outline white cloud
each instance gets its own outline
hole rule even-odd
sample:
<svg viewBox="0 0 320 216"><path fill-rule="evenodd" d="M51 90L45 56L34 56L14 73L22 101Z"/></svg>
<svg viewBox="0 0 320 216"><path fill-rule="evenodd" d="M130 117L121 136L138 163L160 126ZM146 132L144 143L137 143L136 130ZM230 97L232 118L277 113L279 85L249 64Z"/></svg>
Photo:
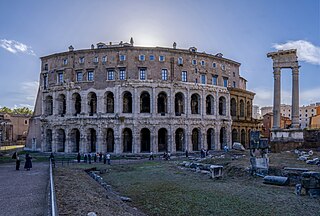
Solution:
<svg viewBox="0 0 320 216"><path fill-rule="evenodd" d="M8 51L12 53L23 53L31 55L35 55L35 54L31 47L17 41L13 40L1 39L0 42L0 47L1 47Z"/></svg>
<svg viewBox="0 0 320 216"><path fill-rule="evenodd" d="M18 107L24 107L33 108L37 95L39 84L39 82L37 81L27 81L29 82L25 82L21 83L21 88L20 90L21 92L24 96L23 100L20 101L23 103L18 104Z"/></svg>
<svg viewBox="0 0 320 216"><path fill-rule="evenodd" d="M297 49L298 60L300 61L304 61L312 64L319 65L320 65L320 47L318 47L307 41L303 40L300 40L296 41L288 41L287 43L281 44L277 44L273 45L274 48L278 50L295 49Z"/></svg>

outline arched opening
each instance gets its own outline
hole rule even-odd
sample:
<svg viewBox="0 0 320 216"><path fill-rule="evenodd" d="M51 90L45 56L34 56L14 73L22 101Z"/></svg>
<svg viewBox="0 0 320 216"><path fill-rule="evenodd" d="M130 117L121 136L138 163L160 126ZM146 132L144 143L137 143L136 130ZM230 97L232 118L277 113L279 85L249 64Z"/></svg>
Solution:
<svg viewBox="0 0 320 216"><path fill-rule="evenodd" d="M250 102L248 100L247 105L247 118L251 118L252 116L252 107Z"/></svg>
<svg viewBox="0 0 320 216"><path fill-rule="evenodd" d="M66 140L65 131L62 129L58 129L57 132L57 152L65 152L65 144Z"/></svg>
<svg viewBox="0 0 320 216"><path fill-rule="evenodd" d="M140 133L140 140L141 148L141 152L150 152L150 130L146 128L143 128Z"/></svg>
<svg viewBox="0 0 320 216"><path fill-rule="evenodd" d="M158 113L164 114L167 113L167 94L164 92L160 92L158 95L157 101L158 107Z"/></svg>
<svg viewBox="0 0 320 216"><path fill-rule="evenodd" d="M140 96L140 113L150 113L150 94L147 92L142 92Z"/></svg>
<svg viewBox="0 0 320 216"><path fill-rule="evenodd" d="M237 106L235 98L232 98L230 102L230 106L231 116L236 116L237 114Z"/></svg>
<svg viewBox="0 0 320 216"><path fill-rule="evenodd" d="M244 129L242 129L241 132L241 143L244 147L246 143L246 133Z"/></svg>
<svg viewBox="0 0 320 216"><path fill-rule="evenodd" d="M223 149L223 147L227 145L226 135L226 131L225 127L222 127L220 130L220 148Z"/></svg>
<svg viewBox="0 0 320 216"><path fill-rule="evenodd" d="M244 102L241 98L240 103L240 117L244 117Z"/></svg>
<svg viewBox="0 0 320 216"><path fill-rule="evenodd" d="M208 150L213 150L215 147L215 133L213 128L209 128L207 131L207 146Z"/></svg>
<svg viewBox="0 0 320 216"><path fill-rule="evenodd" d="M63 117L66 113L66 98L64 94L60 94L57 99L58 112L58 116L59 115Z"/></svg>
<svg viewBox="0 0 320 216"><path fill-rule="evenodd" d="M95 93L94 92L90 92L88 95L88 107L89 115L92 116L97 113L97 97Z"/></svg>
<svg viewBox="0 0 320 216"><path fill-rule="evenodd" d="M47 150L48 152L52 152L52 131L51 129L47 129L46 132L46 144Z"/></svg>
<svg viewBox="0 0 320 216"><path fill-rule="evenodd" d="M96 152L96 141L97 139L96 134L96 130L92 128L90 128L88 132L88 138L89 148L89 152Z"/></svg>
<svg viewBox="0 0 320 216"><path fill-rule="evenodd" d="M176 93L175 96L175 114L176 116L180 116L181 114L185 113L184 110L184 95L180 92L178 93Z"/></svg>
<svg viewBox="0 0 320 216"><path fill-rule="evenodd" d="M123 152L130 152L131 154L132 150L132 133L131 129L127 128L126 127L123 131L122 135L123 143Z"/></svg>
<svg viewBox="0 0 320 216"><path fill-rule="evenodd" d="M232 145L234 142L238 142L238 133L236 129L233 129L232 132Z"/></svg>
<svg viewBox="0 0 320 216"><path fill-rule="evenodd" d="M200 114L200 96L197 94L192 94L191 99L191 114Z"/></svg>
<svg viewBox="0 0 320 216"><path fill-rule="evenodd" d="M105 101L106 113L114 113L114 94L111 92L107 92L105 95Z"/></svg>
<svg viewBox="0 0 320 216"><path fill-rule="evenodd" d="M225 97L221 96L219 99L219 115L221 115L225 116L226 114L226 101Z"/></svg>
<svg viewBox="0 0 320 216"><path fill-rule="evenodd" d="M80 150L80 131L77 129L72 129L70 134L71 148L71 152L79 152Z"/></svg>
<svg viewBox="0 0 320 216"><path fill-rule="evenodd" d="M167 138L168 140L167 131L165 128L161 128L160 130L159 128L158 135L158 151L160 152L164 152L168 151L168 145Z"/></svg>
<svg viewBox="0 0 320 216"><path fill-rule="evenodd" d="M192 131L192 147L193 151L200 151L198 150L202 147L200 146L201 142L200 131L198 128L194 128Z"/></svg>
<svg viewBox="0 0 320 216"><path fill-rule="evenodd" d="M132 113L132 94L129 92L125 92L123 95L123 113Z"/></svg>
<svg viewBox="0 0 320 216"><path fill-rule="evenodd" d="M76 93L75 92L72 96L73 106L73 115L76 116L76 115L81 113L81 98L80 94Z"/></svg>
<svg viewBox="0 0 320 216"><path fill-rule="evenodd" d="M206 98L206 114L209 115L214 115L214 97L212 95L208 95Z"/></svg>
<svg viewBox="0 0 320 216"><path fill-rule="evenodd" d="M52 115L53 113L53 100L52 96L47 96L45 100L45 114L48 115Z"/></svg>
<svg viewBox="0 0 320 216"><path fill-rule="evenodd" d="M247 134L248 140L247 145L243 147L247 148L250 148L250 139L251 135L250 137L251 129L249 129Z"/></svg>
<svg viewBox="0 0 320 216"><path fill-rule="evenodd" d="M175 137L176 151L182 151L184 150L183 146L184 148L184 141L185 143L184 139L185 141L184 130L182 128L178 128L175 133Z"/></svg>
<svg viewBox="0 0 320 216"><path fill-rule="evenodd" d="M106 132L106 138L107 152L114 152L114 130L110 128L108 128Z"/></svg>

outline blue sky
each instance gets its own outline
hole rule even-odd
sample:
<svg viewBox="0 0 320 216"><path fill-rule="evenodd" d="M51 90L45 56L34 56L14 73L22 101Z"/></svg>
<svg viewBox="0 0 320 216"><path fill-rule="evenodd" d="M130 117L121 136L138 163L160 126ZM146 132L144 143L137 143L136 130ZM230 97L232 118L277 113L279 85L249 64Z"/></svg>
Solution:
<svg viewBox="0 0 320 216"><path fill-rule="evenodd" d="M16 107L14 106L33 106L36 95L40 70L40 57L54 53L66 51L71 44L77 49L90 48L90 45L99 42L111 42L128 41L133 36L136 45L160 46L171 47L173 42L177 43L177 48L188 48L195 45L201 51L214 54L221 52L225 57L241 63L240 74L248 80L247 89L256 93L254 103L261 106L272 105L273 78L272 61L266 57L267 53L277 49L297 48L300 62L300 104L305 105L320 101L320 0L266 0L262 1L250 0L218 0L164 0L160 1L150 0L119 0L115 1L103 0L57 0L53 1L39 0L20 1L0 0L0 69L1 77L0 106ZM291 70L282 70L282 103L291 103Z"/></svg>

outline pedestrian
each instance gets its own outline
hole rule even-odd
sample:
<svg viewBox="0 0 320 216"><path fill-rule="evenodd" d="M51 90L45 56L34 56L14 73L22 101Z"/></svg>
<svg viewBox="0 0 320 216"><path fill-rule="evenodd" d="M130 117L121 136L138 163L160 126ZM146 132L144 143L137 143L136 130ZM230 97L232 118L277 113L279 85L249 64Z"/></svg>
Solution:
<svg viewBox="0 0 320 216"><path fill-rule="evenodd" d="M88 160L87 154L84 154L84 163L87 163L87 158Z"/></svg>
<svg viewBox="0 0 320 216"><path fill-rule="evenodd" d="M91 154L89 152L88 157L89 164L91 164Z"/></svg>
<svg viewBox="0 0 320 216"><path fill-rule="evenodd" d="M100 152L99 155L99 162L102 162L102 152Z"/></svg>
<svg viewBox="0 0 320 216"><path fill-rule="evenodd" d="M154 160L154 156L152 150L150 153L149 160L152 160L150 159Z"/></svg>
<svg viewBox="0 0 320 216"><path fill-rule="evenodd" d="M18 154L16 154L16 170L19 170L20 168L20 160Z"/></svg>
<svg viewBox="0 0 320 216"><path fill-rule="evenodd" d="M185 152L186 158L188 158L188 154L189 154L187 149Z"/></svg>
<svg viewBox="0 0 320 216"><path fill-rule="evenodd" d="M14 152L12 156L12 159L16 159L17 155L17 152Z"/></svg>
<svg viewBox="0 0 320 216"><path fill-rule="evenodd" d="M94 156L94 161L96 164L97 160L97 154L94 154L93 158Z"/></svg>
<svg viewBox="0 0 320 216"><path fill-rule="evenodd" d="M171 153L169 151L167 154L167 160L170 160L171 158Z"/></svg>
<svg viewBox="0 0 320 216"><path fill-rule="evenodd" d="M106 164L107 158L106 160L107 156L105 153L103 160L104 160L104 164Z"/></svg>
<svg viewBox="0 0 320 216"><path fill-rule="evenodd" d="M80 153L78 151L77 158L78 163L80 163L81 157Z"/></svg>
<svg viewBox="0 0 320 216"><path fill-rule="evenodd" d="M26 155L25 159L26 159L24 167L27 171L31 171L30 170L32 167L32 160L31 162L32 158L29 154L30 153L26 153Z"/></svg>
<svg viewBox="0 0 320 216"><path fill-rule="evenodd" d="M53 153L51 153L49 159L50 161L51 159L51 162L54 168L55 168L55 159Z"/></svg>
<svg viewBox="0 0 320 216"><path fill-rule="evenodd" d="M108 164L109 165L111 165L111 158L110 154L107 154L106 157Z"/></svg>

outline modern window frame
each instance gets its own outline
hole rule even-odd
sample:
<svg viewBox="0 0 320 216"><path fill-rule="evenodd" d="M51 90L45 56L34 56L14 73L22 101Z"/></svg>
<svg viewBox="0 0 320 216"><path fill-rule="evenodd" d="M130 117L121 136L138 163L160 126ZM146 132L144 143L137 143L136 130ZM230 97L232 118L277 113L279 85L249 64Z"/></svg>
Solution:
<svg viewBox="0 0 320 216"><path fill-rule="evenodd" d="M107 70L107 79L108 81L112 81L115 80L115 74L114 70Z"/></svg>
<svg viewBox="0 0 320 216"><path fill-rule="evenodd" d="M122 54L119 54L119 60L121 61L125 61L126 59L126 55Z"/></svg>
<svg viewBox="0 0 320 216"><path fill-rule="evenodd" d="M166 69L162 69L161 72L161 80L165 81L168 80L168 70Z"/></svg>
<svg viewBox="0 0 320 216"><path fill-rule="evenodd" d="M147 78L146 73L146 69L144 68L140 68L139 71L139 80L146 80Z"/></svg>
<svg viewBox="0 0 320 216"><path fill-rule="evenodd" d="M155 56L154 55L150 55L149 58L150 61L154 61L155 60Z"/></svg>
<svg viewBox="0 0 320 216"><path fill-rule="evenodd" d="M122 67L119 71L119 79L122 80L126 80L126 70L123 68Z"/></svg>
<svg viewBox="0 0 320 216"><path fill-rule="evenodd" d="M83 72L81 71L76 71L76 81L78 82L82 82L83 80ZM80 76L79 75L81 75L81 79Z"/></svg>
<svg viewBox="0 0 320 216"><path fill-rule="evenodd" d="M159 62L164 62L165 60L165 56L161 55L159 57Z"/></svg>
<svg viewBox="0 0 320 216"><path fill-rule="evenodd" d="M87 73L87 81L94 81L94 71L92 70L88 70Z"/></svg>
<svg viewBox="0 0 320 216"><path fill-rule="evenodd" d="M181 74L181 81L183 82L187 82L187 71L182 71Z"/></svg>
<svg viewBox="0 0 320 216"><path fill-rule="evenodd" d="M145 55L144 54L140 54L139 57L139 61L145 61Z"/></svg>

